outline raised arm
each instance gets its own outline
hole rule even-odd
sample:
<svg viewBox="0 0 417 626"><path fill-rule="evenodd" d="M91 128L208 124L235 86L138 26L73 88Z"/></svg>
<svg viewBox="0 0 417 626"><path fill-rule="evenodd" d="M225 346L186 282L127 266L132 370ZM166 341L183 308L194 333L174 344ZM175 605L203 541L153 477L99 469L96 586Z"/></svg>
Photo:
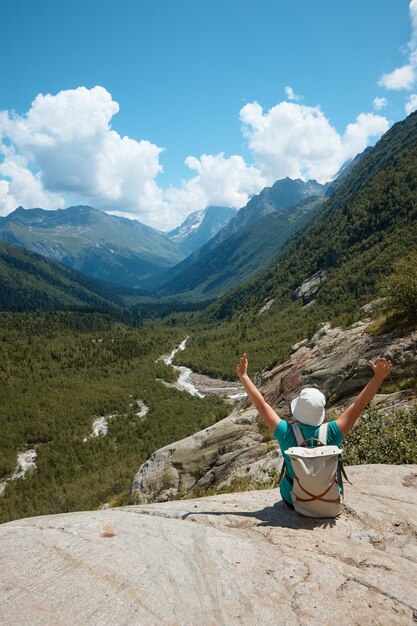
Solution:
<svg viewBox="0 0 417 626"><path fill-rule="evenodd" d="M248 360L245 352L239 362L236 368L237 373L251 401L259 413L261 415L270 431L273 432L280 421L279 417L269 404L265 400L262 395L252 382L247 373Z"/></svg>
<svg viewBox="0 0 417 626"><path fill-rule="evenodd" d="M377 392L386 376L388 375L392 367L391 361L378 357L375 362L371 360L370 364L374 372L374 376L360 393L352 404L337 418L336 422L344 438L350 431L363 410L370 402Z"/></svg>

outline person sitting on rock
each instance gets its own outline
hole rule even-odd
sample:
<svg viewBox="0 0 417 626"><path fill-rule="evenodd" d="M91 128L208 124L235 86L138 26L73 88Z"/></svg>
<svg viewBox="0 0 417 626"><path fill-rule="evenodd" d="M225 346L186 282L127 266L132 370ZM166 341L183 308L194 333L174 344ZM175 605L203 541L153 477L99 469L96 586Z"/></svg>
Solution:
<svg viewBox="0 0 417 626"><path fill-rule="evenodd" d="M294 474L290 458L284 453L290 448L298 445L291 425L285 420L280 418L255 386L247 374L248 362L247 354L244 352L236 368L237 373L251 401L279 443L284 459L286 470L284 477L280 485L280 491L283 500L290 508L294 509L291 493ZM369 362L374 375L354 401L337 419L328 423L327 445L339 446L352 428L359 416L375 395L392 367L392 362L378 356L376 360ZM325 418L325 396L316 388L303 388L300 393L291 403L291 412L300 427L304 439L318 438L318 431Z"/></svg>

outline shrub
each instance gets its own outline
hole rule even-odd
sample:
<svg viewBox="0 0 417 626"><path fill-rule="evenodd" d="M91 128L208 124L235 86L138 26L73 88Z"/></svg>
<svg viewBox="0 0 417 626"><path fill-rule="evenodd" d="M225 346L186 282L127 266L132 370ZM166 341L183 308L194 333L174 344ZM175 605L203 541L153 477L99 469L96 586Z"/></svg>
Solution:
<svg viewBox="0 0 417 626"><path fill-rule="evenodd" d="M393 312L402 314L412 321L415 317L415 313L417 309L417 252L413 252L412 254L396 263L393 273L389 276L382 279L382 290L387 299L387 307Z"/></svg>
<svg viewBox="0 0 417 626"><path fill-rule="evenodd" d="M366 411L347 437L343 459L344 465L371 464L408 464L417 462L417 406L410 411L394 411L389 415L385 415L373 409Z"/></svg>

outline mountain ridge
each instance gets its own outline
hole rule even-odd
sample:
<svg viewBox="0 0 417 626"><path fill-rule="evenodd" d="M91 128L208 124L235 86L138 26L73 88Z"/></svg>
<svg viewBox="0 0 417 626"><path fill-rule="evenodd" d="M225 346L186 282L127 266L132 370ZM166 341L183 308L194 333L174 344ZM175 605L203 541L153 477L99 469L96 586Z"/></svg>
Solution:
<svg viewBox="0 0 417 626"><path fill-rule="evenodd" d="M26 311L40 310L93 309L121 310L123 303L121 295L123 288L90 278L84 274L53 261L35 252L31 252L20 246L0 242L0 310L21 312Z"/></svg>
<svg viewBox="0 0 417 626"><path fill-rule="evenodd" d="M258 194L252 197L249 201L214 237L185 259L165 273L156 283L163 294L165 289L170 293L180 293L175 288L175 280L187 280L190 273L198 272L198 266L203 267L207 264L207 259L211 263L211 254L222 244L238 233L244 228L269 215L281 214L289 216L289 209L295 206L310 197L323 196L327 187L314 181L305 182L299 179L294 180L287 178L274 182L273 187L266 187Z"/></svg>
<svg viewBox="0 0 417 626"><path fill-rule="evenodd" d="M187 344L187 350L177 356L176 361L202 373L234 379L234 360L245 350L251 355L252 367L259 371L285 359L291 346L316 330L323 318L340 325L356 321L361 305L381 295L381 277L394 271L394 264L417 248L417 114L413 113L403 121L396 124L355 165L314 218L287 241L269 266L253 279L227 292L201 314L199 319L204 328L196 333ZM302 298L297 300L296 293L305 282L325 273L312 300L306 308ZM269 307L260 317L259 312L267 302ZM205 346L205 356L200 355L202 342ZM235 337L234 344L227 337Z"/></svg>
<svg viewBox="0 0 417 626"><path fill-rule="evenodd" d="M131 287L140 287L144 278L157 275L186 256L178 246L154 229L137 221L111 215L87 205L78 205L52 211L39 208L31 209L18 208L0 221L0 241L12 243L41 254L94 278L101 279Z"/></svg>

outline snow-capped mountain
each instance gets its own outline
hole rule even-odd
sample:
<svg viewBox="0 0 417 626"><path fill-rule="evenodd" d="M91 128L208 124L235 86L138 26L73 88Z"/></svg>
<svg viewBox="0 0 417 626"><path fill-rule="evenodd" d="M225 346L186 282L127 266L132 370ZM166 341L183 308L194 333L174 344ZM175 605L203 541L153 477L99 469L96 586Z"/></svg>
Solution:
<svg viewBox="0 0 417 626"><path fill-rule="evenodd" d="M210 239L236 215L236 210L226 207L210 206L203 210L194 212L188 215L182 224L165 235L173 242L180 245L183 251L189 254L204 244Z"/></svg>

